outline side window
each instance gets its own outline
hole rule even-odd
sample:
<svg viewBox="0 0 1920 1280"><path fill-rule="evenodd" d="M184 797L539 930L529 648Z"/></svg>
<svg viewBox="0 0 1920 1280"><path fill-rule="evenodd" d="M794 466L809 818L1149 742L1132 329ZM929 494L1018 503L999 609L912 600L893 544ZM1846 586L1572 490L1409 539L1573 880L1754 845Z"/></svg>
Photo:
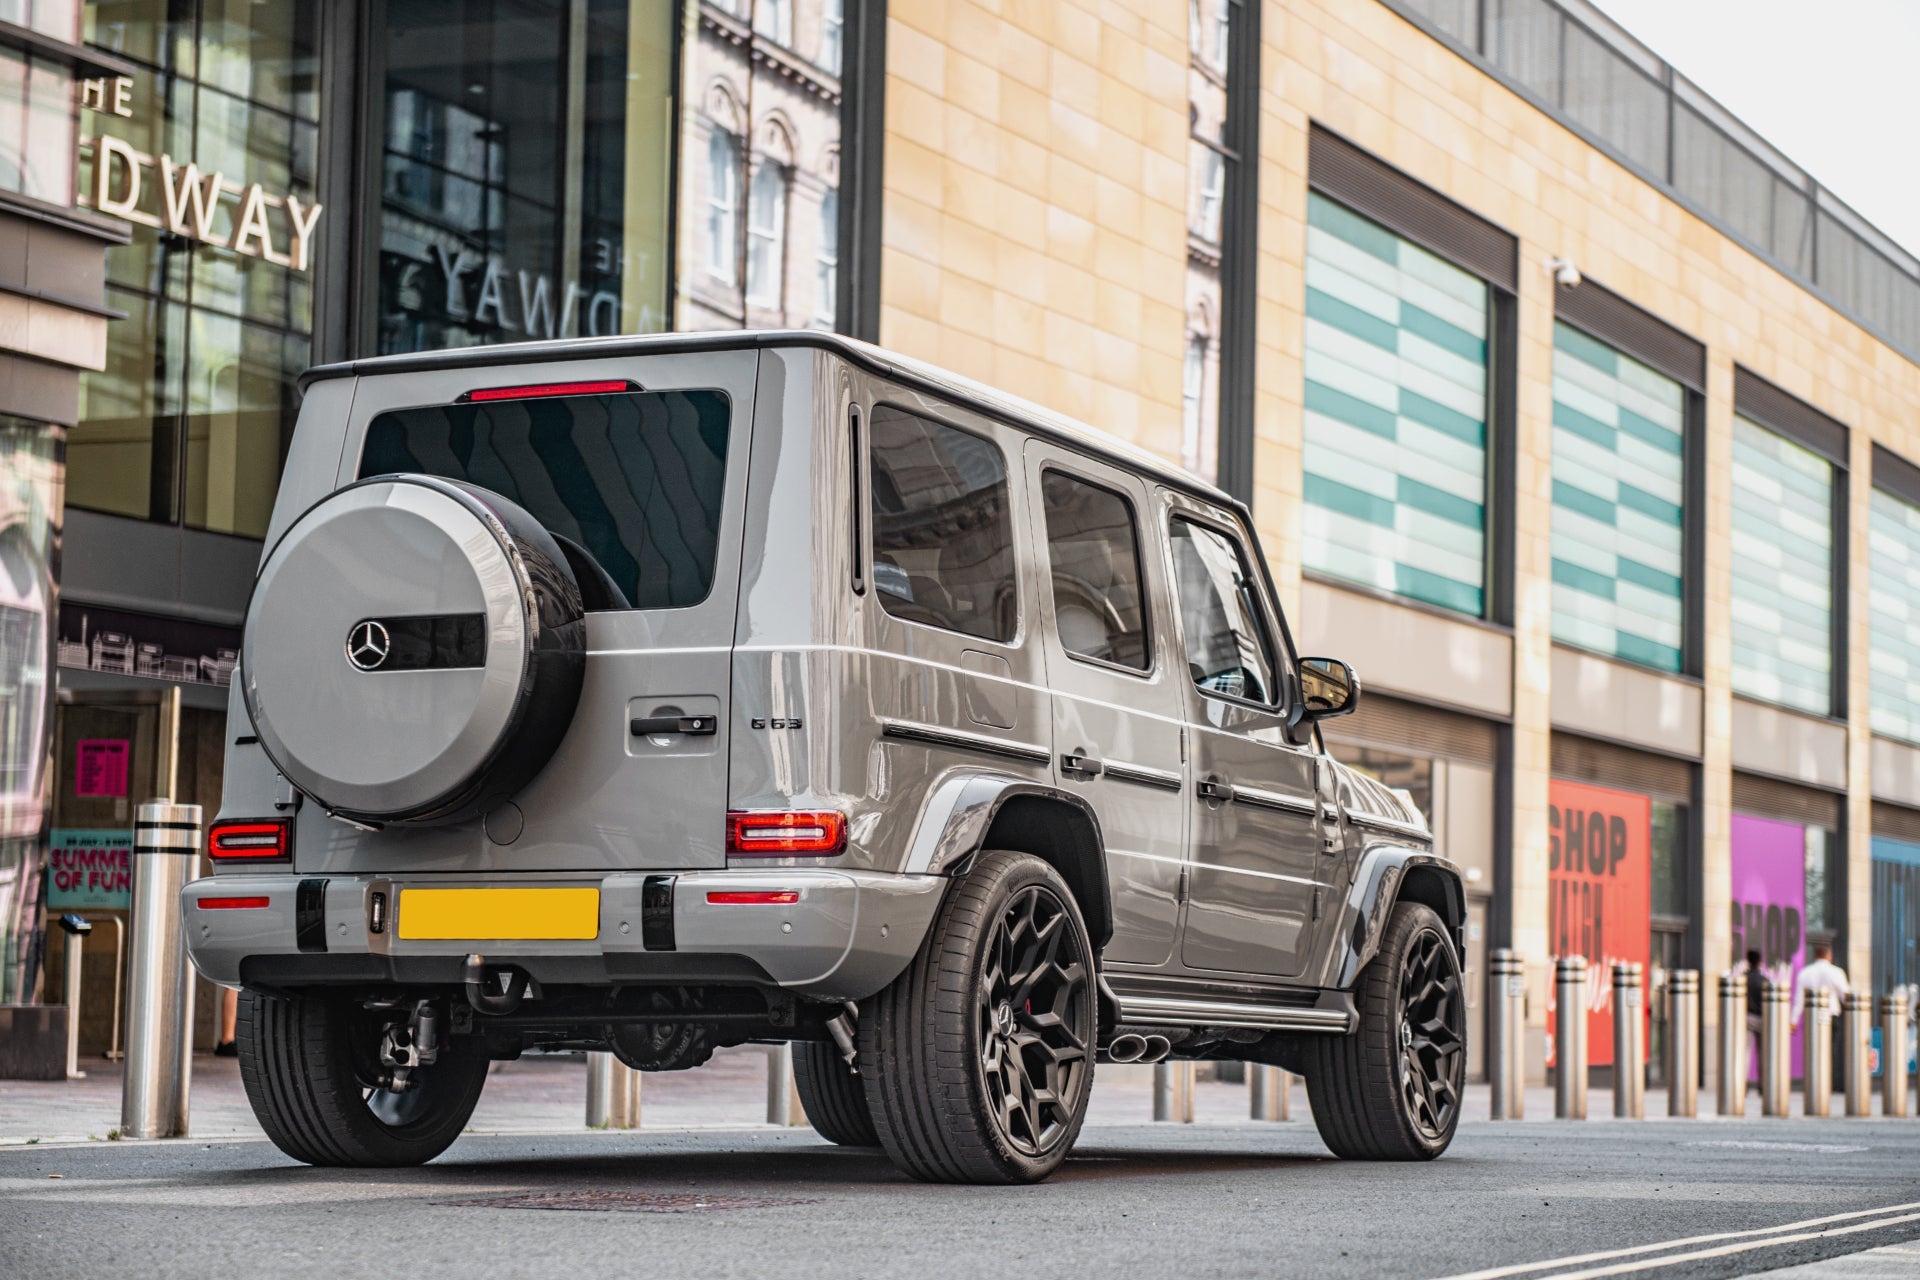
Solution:
<svg viewBox="0 0 1920 1280"><path fill-rule="evenodd" d="M1169 526L1175 578L1189 670L1196 684L1206 690L1269 705L1275 703L1278 691L1272 656L1274 651L1261 616L1253 575L1236 540L1210 527L1176 517Z"/></svg>
<svg viewBox="0 0 1920 1280"><path fill-rule="evenodd" d="M871 498L873 556L872 581L882 606L895 617L999 642L1009 642L1016 634L1018 615L1008 474L1002 450L985 438L880 404L870 414Z"/></svg>
<svg viewBox="0 0 1920 1280"><path fill-rule="evenodd" d="M1062 647L1070 654L1143 671L1149 667L1137 534L1131 505L1121 494L1051 469L1042 477L1042 498L1046 522L1056 625Z"/></svg>

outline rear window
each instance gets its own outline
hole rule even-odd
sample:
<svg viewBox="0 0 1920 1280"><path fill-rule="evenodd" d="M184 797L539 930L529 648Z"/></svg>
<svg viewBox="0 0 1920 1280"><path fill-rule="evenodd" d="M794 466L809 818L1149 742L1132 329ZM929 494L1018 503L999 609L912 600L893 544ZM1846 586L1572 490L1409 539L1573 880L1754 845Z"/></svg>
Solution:
<svg viewBox="0 0 1920 1280"><path fill-rule="evenodd" d="M590 608L683 608L703 601L712 587L730 421L729 398L717 390L690 390L532 399L423 407L382 413L370 424L358 474L363 478L407 471L463 481L500 494L519 504L562 542Z"/></svg>

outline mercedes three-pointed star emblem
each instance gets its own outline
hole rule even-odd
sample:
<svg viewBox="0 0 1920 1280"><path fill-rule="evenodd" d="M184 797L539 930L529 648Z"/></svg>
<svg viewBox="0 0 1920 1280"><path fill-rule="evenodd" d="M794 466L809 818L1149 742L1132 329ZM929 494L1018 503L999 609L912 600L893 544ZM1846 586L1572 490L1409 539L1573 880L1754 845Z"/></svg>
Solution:
<svg viewBox="0 0 1920 1280"><path fill-rule="evenodd" d="M390 653L391 641L387 630L379 621L363 620L350 630L346 643L346 655L353 666L362 671L378 670L386 661Z"/></svg>

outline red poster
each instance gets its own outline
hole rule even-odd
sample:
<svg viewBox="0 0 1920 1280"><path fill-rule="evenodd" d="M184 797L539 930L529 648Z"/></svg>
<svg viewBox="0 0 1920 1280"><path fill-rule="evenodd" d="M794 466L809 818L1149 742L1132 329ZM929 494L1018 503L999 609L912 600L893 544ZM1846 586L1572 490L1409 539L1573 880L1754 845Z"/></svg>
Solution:
<svg viewBox="0 0 1920 1280"><path fill-rule="evenodd" d="M83 739L78 741L75 780L75 796L84 798L124 797L128 794L130 741L125 739Z"/></svg>
<svg viewBox="0 0 1920 1280"><path fill-rule="evenodd" d="M1651 802L1648 796L1554 779L1550 784L1549 945L1553 958L1581 954L1588 960L1588 1052L1590 1065L1610 1065L1613 1060L1613 993L1610 967L1617 961L1638 962L1644 975L1650 954ZM1550 995L1548 1019L1548 1058L1552 1060L1553 1032L1558 1012Z"/></svg>

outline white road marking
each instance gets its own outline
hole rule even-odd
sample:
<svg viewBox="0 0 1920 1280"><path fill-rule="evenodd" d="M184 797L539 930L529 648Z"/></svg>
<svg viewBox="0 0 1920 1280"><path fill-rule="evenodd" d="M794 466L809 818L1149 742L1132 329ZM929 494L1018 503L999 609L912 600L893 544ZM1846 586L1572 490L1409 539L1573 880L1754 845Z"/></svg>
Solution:
<svg viewBox="0 0 1920 1280"><path fill-rule="evenodd" d="M1576 1280L1662 1266L1672 1262L1719 1256L1724 1254L1893 1225L1920 1219L1920 1213L1906 1212L1920 1209L1918 1202L1855 1211L1744 1231L1715 1233L1614 1250L1595 1252L1452 1275L1442 1280L1496 1280L1568 1266L1626 1258L1727 1241L1741 1241L1746 1243L1693 1253L1640 1261L1587 1271L1552 1272L1552 1280ZM1871 1223L1828 1230L1808 1230L1865 1218L1878 1218ZM1800 1232L1790 1237L1777 1236L1782 1232ZM1880 1219L1877 1215L1907 1215Z"/></svg>

